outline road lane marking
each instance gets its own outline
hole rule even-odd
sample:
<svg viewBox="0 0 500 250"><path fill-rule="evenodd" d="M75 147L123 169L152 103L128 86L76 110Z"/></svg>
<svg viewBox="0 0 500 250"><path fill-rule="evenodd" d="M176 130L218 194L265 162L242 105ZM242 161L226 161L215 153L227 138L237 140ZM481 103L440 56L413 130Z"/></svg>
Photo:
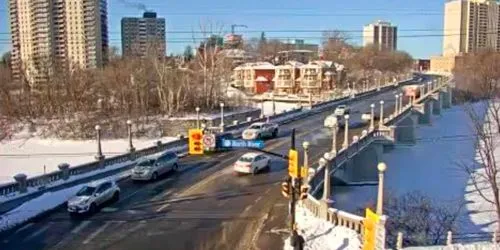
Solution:
<svg viewBox="0 0 500 250"><path fill-rule="evenodd" d="M265 193L266 194L268 194L271 190L271 188L268 188Z"/></svg>
<svg viewBox="0 0 500 250"><path fill-rule="evenodd" d="M70 232L73 234L77 234L85 228L92 222L87 220L81 223Z"/></svg>
<svg viewBox="0 0 500 250"><path fill-rule="evenodd" d="M155 201L156 201L160 199L161 198L163 198L173 193L175 191L171 190L166 191L168 192L163 192L155 196L150 200Z"/></svg>
<svg viewBox="0 0 500 250"><path fill-rule="evenodd" d="M51 226L52 226L53 222L49 222L48 224L38 230L34 232L29 236L24 239L24 241L28 241L32 239L33 238L34 238L48 230Z"/></svg>
<svg viewBox="0 0 500 250"><path fill-rule="evenodd" d="M146 225L146 221L145 220L141 220L137 225L129 229L128 228L128 233L132 233L138 230Z"/></svg>
<svg viewBox="0 0 500 250"><path fill-rule="evenodd" d="M156 212L160 212L166 208L170 206L170 204L168 203L166 204L165 204L160 207L156 210Z"/></svg>
<svg viewBox="0 0 500 250"><path fill-rule="evenodd" d="M35 224L33 223L29 223L25 225L17 230L16 230L14 234L16 234L20 232L29 228Z"/></svg>
<svg viewBox="0 0 500 250"><path fill-rule="evenodd" d="M258 203L262 198L262 196L259 196L255 201L255 203Z"/></svg>
<svg viewBox="0 0 500 250"><path fill-rule="evenodd" d="M83 242L83 244L87 244L89 243L96 237L101 233L108 227L111 225L111 222L106 222L105 224L100 227L86 238Z"/></svg>
<svg viewBox="0 0 500 250"><path fill-rule="evenodd" d="M252 207L253 205L252 204L248 206L244 209L244 213L248 212Z"/></svg>

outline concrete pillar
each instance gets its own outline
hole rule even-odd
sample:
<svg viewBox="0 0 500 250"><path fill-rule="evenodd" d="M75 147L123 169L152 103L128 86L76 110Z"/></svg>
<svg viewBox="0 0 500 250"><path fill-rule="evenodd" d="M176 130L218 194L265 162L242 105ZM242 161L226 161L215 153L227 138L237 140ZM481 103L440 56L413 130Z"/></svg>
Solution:
<svg viewBox="0 0 500 250"><path fill-rule="evenodd" d="M19 192L22 193L26 193L27 191L27 176L25 174L19 173L14 176L15 181L18 183L19 187Z"/></svg>
<svg viewBox="0 0 500 250"><path fill-rule="evenodd" d="M447 88L446 86L446 90L443 94L443 103L442 101L443 108L448 109L446 108L451 108L452 104L452 87L448 86Z"/></svg>
<svg viewBox="0 0 500 250"><path fill-rule="evenodd" d="M420 115L418 119L418 123L421 124L430 124L432 119L433 107L433 102L431 101L427 101L422 104L423 106L423 114Z"/></svg>
<svg viewBox="0 0 500 250"><path fill-rule="evenodd" d="M69 164L67 163L62 163L58 165L59 170L62 172L62 178L65 180L69 179Z"/></svg>
<svg viewBox="0 0 500 250"><path fill-rule="evenodd" d="M398 232L397 236L396 249L398 250L403 249L403 234L402 232Z"/></svg>

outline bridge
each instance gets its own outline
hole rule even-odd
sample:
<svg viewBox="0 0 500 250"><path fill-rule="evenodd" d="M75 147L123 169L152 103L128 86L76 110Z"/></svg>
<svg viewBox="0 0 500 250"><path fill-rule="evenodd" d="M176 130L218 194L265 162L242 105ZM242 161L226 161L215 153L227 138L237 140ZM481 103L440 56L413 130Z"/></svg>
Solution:
<svg viewBox="0 0 500 250"><path fill-rule="evenodd" d="M384 148L391 147L395 144L413 144L417 141L415 133L417 124L428 124L432 122L431 118L433 114L439 115L442 109L450 108L452 104L452 94L453 82L438 81L420 85L420 97L403 106L396 96L394 111L384 118L384 102L380 102L380 113L381 121L375 125L372 116L371 125L368 130L363 130L360 136L355 135L349 143L344 142L344 146L339 150L333 148L320 159L315 170L311 170L312 174L309 178L308 182L311 188L309 198L303 201L304 206L317 216L331 222L336 225L345 226L363 234L363 217L348 213L331 207L330 199L332 182L349 183L377 183L378 175L377 165L381 160ZM374 110L372 104L372 115Z"/></svg>

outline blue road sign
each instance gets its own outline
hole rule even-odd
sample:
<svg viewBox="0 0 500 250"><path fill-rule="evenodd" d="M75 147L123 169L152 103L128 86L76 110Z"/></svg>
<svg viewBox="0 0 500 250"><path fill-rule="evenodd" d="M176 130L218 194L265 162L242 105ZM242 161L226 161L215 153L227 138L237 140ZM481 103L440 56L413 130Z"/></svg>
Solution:
<svg viewBox="0 0 500 250"><path fill-rule="evenodd" d="M229 148L256 148L263 149L265 145L264 146L264 141L260 140L246 141L248 140L233 140L223 139L222 142L222 147Z"/></svg>

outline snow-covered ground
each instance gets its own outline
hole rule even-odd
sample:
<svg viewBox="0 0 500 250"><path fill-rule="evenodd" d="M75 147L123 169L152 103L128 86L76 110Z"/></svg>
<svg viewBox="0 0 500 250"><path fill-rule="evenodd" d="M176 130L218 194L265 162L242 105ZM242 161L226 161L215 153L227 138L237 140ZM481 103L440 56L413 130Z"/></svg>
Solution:
<svg viewBox="0 0 500 250"><path fill-rule="evenodd" d="M275 110L276 114L295 109L300 107L300 105L296 103L284 102L275 102ZM273 106L272 101L265 101L264 104L264 115L268 116L273 114ZM255 104L255 107L260 109L262 107L261 103L257 103L259 104Z"/></svg>
<svg viewBox="0 0 500 250"><path fill-rule="evenodd" d="M46 193L40 196L25 203L13 210L7 213L0 216L0 232L10 229L18 225L31 219L44 212L55 208L66 202L70 198L75 195L81 187L86 184L82 184L73 187L53 192ZM131 173L127 172L128 173L122 173L106 178L107 179L113 180L117 181L128 176Z"/></svg>
<svg viewBox="0 0 500 250"><path fill-rule="evenodd" d="M299 234L304 237L305 243L304 250L336 250L340 249L347 250L359 250L361 247L361 240L359 235L354 231L348 228L340 226L335 226L329 222L317 218L305 208L301 206L296 206L296 220ZM294 250L290 245L290 237L284 241L284 250Z"/></svg>
<svg viewBox="0 0 500 250"><path fill-rule="evenodd" d="M0 142L0 183L13 182L13 176L18 173L23 173L30 177L53 171L58 169L58 164L63 163L67 163L72 166L93 161L96 153L97 146L95 141L91 140L76 141L72 140L42 139L37 137L21 138L17 137L12 140ZM126 153L128 145L128 139L118 139L114 140L102 140L102 149L104 154L110 156ZM137 150L155 145L156 141L161 140L163 143L177 139L173 137L166 137L158 139L134 139L133 143Z"/></svg>

